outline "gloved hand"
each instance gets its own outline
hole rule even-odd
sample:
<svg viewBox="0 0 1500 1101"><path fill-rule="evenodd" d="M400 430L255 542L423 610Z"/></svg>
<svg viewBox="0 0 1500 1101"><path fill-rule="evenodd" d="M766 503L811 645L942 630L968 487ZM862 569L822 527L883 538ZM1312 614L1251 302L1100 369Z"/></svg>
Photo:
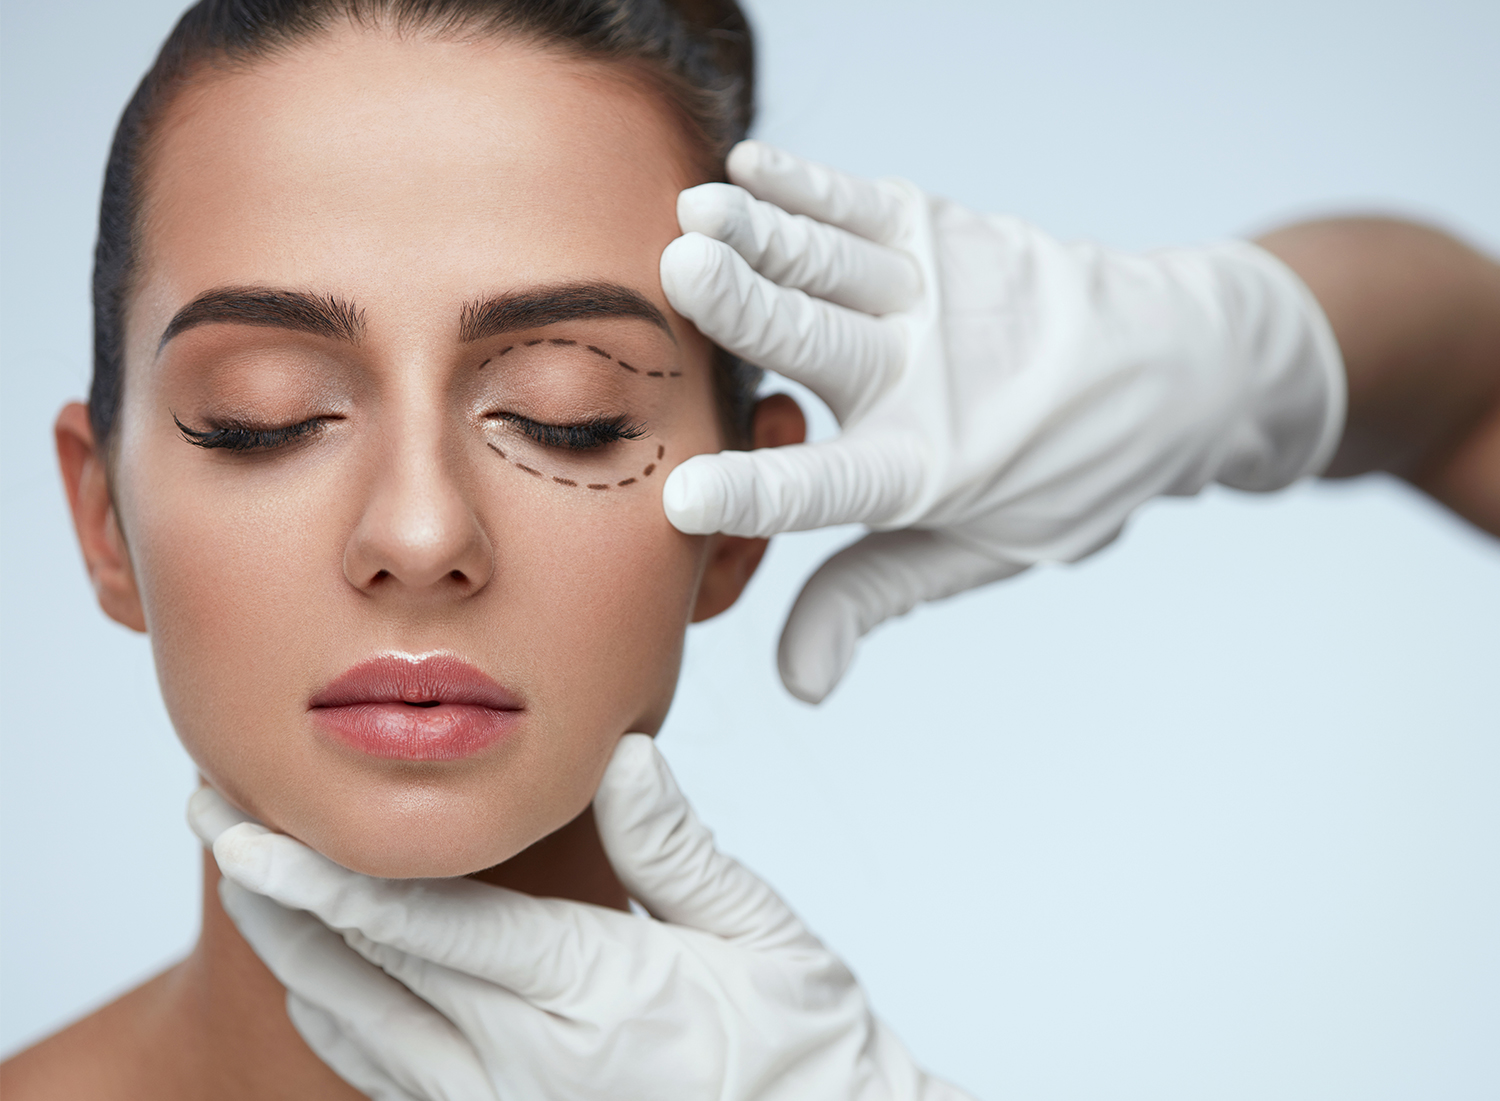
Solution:
<svg viewBox="0 0 1500 1101"><path fill-rule="evenodd" d="M618 744L595 799L595 814L606 851L624 885L655 919L567 901L538 899L471 880L378 880L345 870L296 841L245 820L209 788L190 801L189 819L219 860L223 905L253 948L287 989L289 1016L314 1051L349 1083L378 1101L670 1098L757 1101L959 1101L965 1094L920 1072L898 1040L873 1017L863 991L843 964L819 943L763 881L720 852L683 797L650 737L631 733Z"/></svg>
<svg viewBox="0 0 1500 1101"><path fill-rule="evenodd" d="M666 515L683 532L756 536L858 521L876 530L822 565L800 594L782 635L778 662L787 689L808 702L820 702L844 674L859 638L888 617L1047 561L1075 561L1111 542L1136 507L1158 494L1193 494L1212 480L1246 490L1275 490L1325 466L1342 432L1345 388L1341 355L1323 311L1299 278L1269 253L1245 242L1132 255L1057 241L1019 219L974 213L899 180L858 180L756 142L744 142L728 158L733 183L696 186L679 195L680 236L662 254L661 277L669 302L714 342L745 359L804 383L830 405L843 434L826 443L693 457L674 470L663 487Z"/></svg>

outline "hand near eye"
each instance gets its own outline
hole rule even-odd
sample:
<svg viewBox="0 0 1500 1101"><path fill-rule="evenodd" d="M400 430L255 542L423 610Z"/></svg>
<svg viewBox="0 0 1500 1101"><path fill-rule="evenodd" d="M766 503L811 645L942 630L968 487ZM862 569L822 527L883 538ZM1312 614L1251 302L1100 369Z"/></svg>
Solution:
<svg viewBox="0 0 1500 1101"><path fill-rule="evenodd" d="M652 911L654 920L586 904L535 898L465 879L382 881L345 870L294 840L242 820L209 788L196 793L189 811L197 832L212 844L222 871L221 899L242 933L288 990L288 1014L311 1047L350 1084L379 1101L446 1101L673 1097L741 1101L844 1099L864 1101L962 1101L965 1094L920 1072L900 1042L876 1020L854 976L803 925L765 883L719 850L680 792L651 738L631 733L618 744L594 801L596 820L609 858L631 895Z"/></svg>
<svg viewBox="0 0 1500 1101"><path fill-rule="evenodd" d="M693 457L674 470L663 488L666 515L683 532L756 536L847 523L863 523L876 531L824 563L802 591L781 637L779 668L789 691L809 702L821 701L845 672L861 635L918 604L1013 575L1040 561L1076 561L1112 541L1135 508L1158 494L1192 494L1213 480L1244 489L1272 490L1323 468L1339 439L1345 406L1340 350L1316 299L1280 260L1246 242L1133 256L1057 241L1018 219L982 215L923 193L907 181L855 179L751 141L729 156L730 184L707 184L682 192L677 209L684 235L667 246L661 261L662 286L674 308L730 353L804 383L826 401L843 429L838 439L807 445Z"/></svg>

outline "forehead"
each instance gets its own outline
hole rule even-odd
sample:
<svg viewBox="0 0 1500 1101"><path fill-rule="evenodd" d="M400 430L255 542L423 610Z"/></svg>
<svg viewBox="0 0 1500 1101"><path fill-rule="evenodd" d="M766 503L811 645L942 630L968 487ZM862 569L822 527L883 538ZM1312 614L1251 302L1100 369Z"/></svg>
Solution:
<svg viewBox="0 0 1500 1101"><path fill-rule="evenodd" d="M676 234L675 195L694 181L683 133L658 97L620 68L516 41L459 42L342 28L239 71L213 71L179 94L163 121L148 168L137 313L168 312L207 287L252 284L325 288L361 302L375 315L383 303L417 312L425 303L451 314L453 301L512 286L587 278L639 287L662 304L655 267L662 247Z"/></svg>

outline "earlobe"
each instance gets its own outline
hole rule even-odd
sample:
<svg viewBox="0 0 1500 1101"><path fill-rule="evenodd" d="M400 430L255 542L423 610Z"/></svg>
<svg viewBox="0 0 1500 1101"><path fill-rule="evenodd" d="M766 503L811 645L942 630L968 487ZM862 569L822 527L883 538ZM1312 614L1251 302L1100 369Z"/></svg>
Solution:
<svg viewBox="0 0 1500 1101"><path fill-rule="evenodd" d="M731 607L740 596L761 561L768 546L768 540L737 537L718 534L709 537L708 561L699 588L691 622L699 622L716 616ZM772 394L757 403L752 419L752 446L756 448L786 446L803 443L806 437L806 419L794 399L787 394Z"/></svg>
<svg viewBox="0 0 1500 1101"><path fill-rule="evenodd" d="M58 458L80 548L100 606L112 619L140 633L146 630L143 608L125 540L118 524L110 494L107 468L96 445L86 406L72 402L59 413L54 430Z"/></svg>

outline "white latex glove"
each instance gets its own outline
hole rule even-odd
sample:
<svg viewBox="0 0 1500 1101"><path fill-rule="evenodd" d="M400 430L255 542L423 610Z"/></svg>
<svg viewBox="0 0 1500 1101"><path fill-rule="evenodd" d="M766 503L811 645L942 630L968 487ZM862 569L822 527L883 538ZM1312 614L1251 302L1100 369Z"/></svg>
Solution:
<svg viewBox="0 0 1500 1101"><path fill-rule="evenodd" d="M1345 386L1341 355L1322 309L1299 278L1266 251L1244 242L1132 255L1058 241L1016 218L982 215L924 193L906 180L858 180L757 142L744 142L728 158L730 184L707 184L682 192L677 209L683 234L663 252L660 275L669 302L714 342L745 359L804 383L830 405L843 433L827 443L693 457L674 470L663 487L666 515L683 532L756 536L859 521L876 531L823 564L799 595L782 636L778 663L787 689L808 702L820 701L844 674L860 637L890 616L1047 561L1076 561L1112 541L1135 508L1158 494L1193 494L1212 481L1257 492L1278 489L1325 466L1342 432Z"/></svg>
<svg viewBox="0 0 1500 1101"><path fill-rule="evenodd" d="M720 1101L960 1101L965 1094L921 1072L897 1039L875 1018L854 976L803 925L765 883L723 853L689 807L649 736L630 734L617 747L594 801L595 816L606 851L623 884L655 919L573 902L535 898L466 879L383 881L347 871L296 841L245 820L209 788L194 794L188 816L224 871L220 898L241 932L288 991L288 1015L312 1049L350 1084L379 1101L681 1098Z"/></svg>

